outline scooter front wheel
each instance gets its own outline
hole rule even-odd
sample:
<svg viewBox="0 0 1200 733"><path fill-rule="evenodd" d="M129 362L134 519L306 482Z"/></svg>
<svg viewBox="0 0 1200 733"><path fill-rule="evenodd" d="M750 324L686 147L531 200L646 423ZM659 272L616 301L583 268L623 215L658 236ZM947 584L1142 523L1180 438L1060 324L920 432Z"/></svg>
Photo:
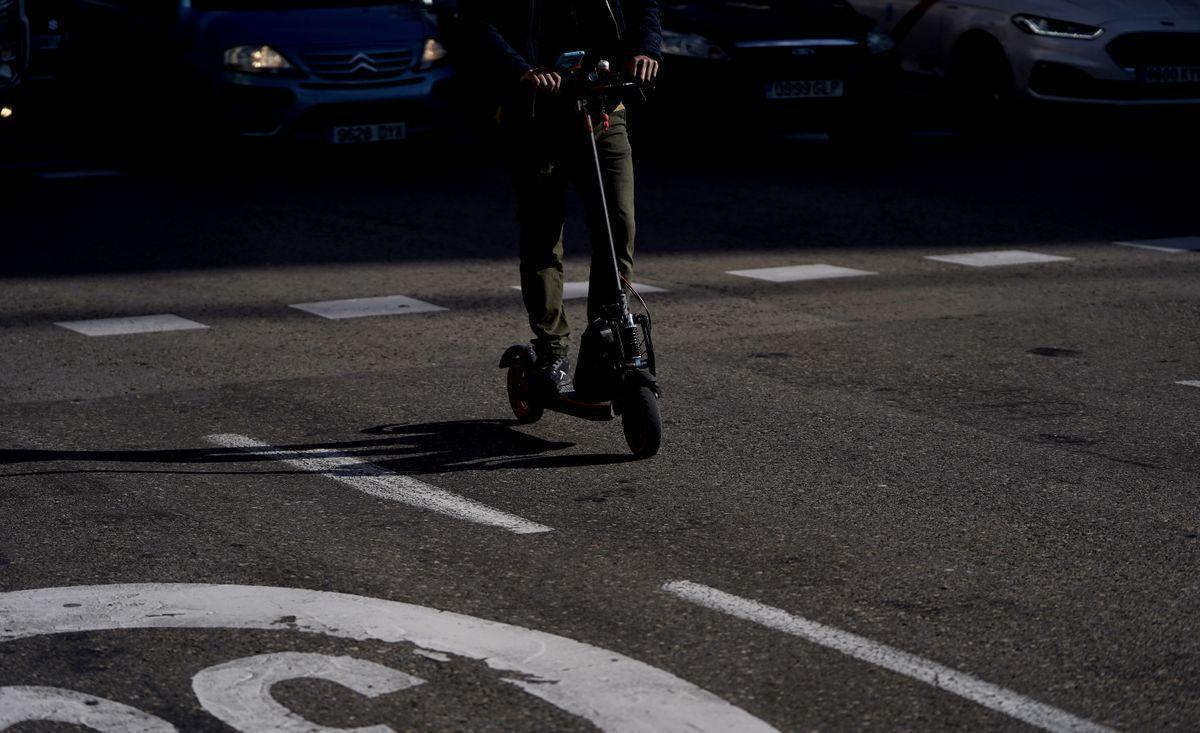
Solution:
<svg viewBox="0 0 1200 733"><path fill-rule="evenodd" d="M639 386L630 389L626 394L622 408L622 425L627 444L637 458L648 458L658 453L661 444L662 428L657 396L648 386Z"/></svg>
<svg viewBox="0 0 1200 733"><path fill-rule="evenodd" d="M508 367L507 378L507 392L511 408L519 424L528 424L536 422L543 416L544 408L533 400L529 386L525 367L520 364L514 364Z"/></svg>

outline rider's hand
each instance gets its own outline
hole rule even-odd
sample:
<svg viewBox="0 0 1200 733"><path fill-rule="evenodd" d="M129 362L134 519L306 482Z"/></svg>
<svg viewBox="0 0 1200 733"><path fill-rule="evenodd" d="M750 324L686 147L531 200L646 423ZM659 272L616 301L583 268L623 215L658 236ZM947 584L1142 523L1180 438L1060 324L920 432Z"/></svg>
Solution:
<svg viewBox="0 0 1200 733"><path fill-rule="evenodd" d="M535 90L544 91L556 92L561 88L562 80L561 76L556 72L544 69L530 69L521 76L520 81L532 84Z"/></svg>
<svg viewBox="0 0 1200 733"><path fill-rule="evenodd" d="M646 55L636 55L629 59L626 66L628 72L636 79L640 82L645 83L652 82L656 78L659 68L659 62L656 60Z"/></svg>

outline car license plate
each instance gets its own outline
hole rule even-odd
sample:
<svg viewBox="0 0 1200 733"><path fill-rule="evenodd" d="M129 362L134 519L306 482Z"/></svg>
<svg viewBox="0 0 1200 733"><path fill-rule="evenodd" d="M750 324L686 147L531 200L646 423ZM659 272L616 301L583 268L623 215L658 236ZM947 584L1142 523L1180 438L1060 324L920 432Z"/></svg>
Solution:
<svg viewBox="0 0 1200 733"><path fill-rule="evenodd" d="M334 144L356 144L402 140L406 138L406 123L393 123L344 126L333 127L330 132L330 141Z"/></svg>
<svg viewBox="0 0 1200 733"><path fill-rule="evenodd" d="M1140 77L1145 83L1156 84L1179 84L1190 83L1195 84L1200 83L1200 66L1149 66L1142 69Z"/></svg>
<svg viewBox="0 0 1200 733"><path fill-rule="evenodd" d="M831 98L844 96L844 84L842 80L794 80L792 81L777 81L768 85L766 95L767 99Z"/></svg>

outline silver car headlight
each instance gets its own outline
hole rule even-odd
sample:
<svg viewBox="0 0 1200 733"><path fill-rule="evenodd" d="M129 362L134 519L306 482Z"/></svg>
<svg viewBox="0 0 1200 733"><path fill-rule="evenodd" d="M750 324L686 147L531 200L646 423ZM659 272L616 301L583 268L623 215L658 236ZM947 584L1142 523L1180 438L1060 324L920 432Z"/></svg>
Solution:
<svg viewBox="0 0 1200 733"><path fill-rule="evenodd" d="M895 43L891 36L880 29L876 28L868 32L866 36L866 42L869 49L872 53L883 53L891 50L895 48Z"/></svg>
<svg viewBox="0 0 1200 733"><path fill-rule="evenodd" d="M268 45L257 46L239 46L228 49L224 55L225 67L238 71L250 73L273 73L292 70L292 64L280 53Z"/></svg>
<svg viewBox="0 0 1200 733"><path fill-rule="evenodd" d="M419 69L424 70L429 69L446 58L447 52L444 46L434 38L430 38L425 41L423 49Z"/></svg>
<svg viewBox="0 0 1200 733"><path fill-rule="evenodd" d="M1026 14L1013 15L1012 21L1019 29L1034 35L1057 38L1080 40L1092 40L1098 38L1104 33L1104 29L1100 27Z"/></svg>
<svg viewBox="0 0 1200 733"><path fill-rule="evenodd" d="M724 50L706 38L698 34L684 33L662 30L661 54L667 55L718 60L725 60L729 57Z"/></svg>

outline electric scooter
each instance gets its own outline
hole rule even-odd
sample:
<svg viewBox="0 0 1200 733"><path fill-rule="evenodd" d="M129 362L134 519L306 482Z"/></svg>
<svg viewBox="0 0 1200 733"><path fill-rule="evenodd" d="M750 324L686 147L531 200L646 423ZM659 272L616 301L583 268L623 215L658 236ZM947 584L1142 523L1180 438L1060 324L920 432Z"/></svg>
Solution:
<svg viewBox="0 0 1200 733"><path fill-rule="evenodd" d="M632 313L625 287L638 294L620 274L609 216L604 216L613 286L609 301L603 304L583 334L571 391L560 391L530 382L529 375L537 359L532 345L509 346L499 363L500 368L507 369L507 395L518 424L535 423L549 410L592 421L609 421L619 414L628 446L637 458L653 457L660 449L662 430L658 402L660 395L652 337L652 322L644 301L637 295L645 313ZM563 78L563 93L573 94L591 147L602 211L609 212L595 137L595 119L605 119L606 101L637 87L637 83L612 71L608 61L598 60L592 68L585 68L583 52L564 53L555 66Z"/></svg>

